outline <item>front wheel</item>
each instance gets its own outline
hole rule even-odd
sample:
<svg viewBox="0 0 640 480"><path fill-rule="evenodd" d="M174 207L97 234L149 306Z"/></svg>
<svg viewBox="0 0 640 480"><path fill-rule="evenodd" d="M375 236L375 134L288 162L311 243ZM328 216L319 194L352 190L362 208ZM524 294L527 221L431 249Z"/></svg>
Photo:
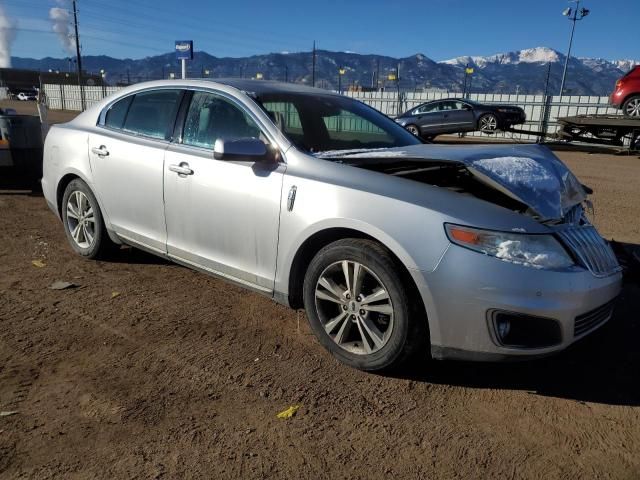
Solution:
<svg viewBox="0 0 640 480"><path fill-rule="evenodd" d="M94 195L86 183L80 179L74 179L67 186L64 193L62 203L62 218L66 236L73 250L80 255L91 259L103 256L113 245L107 233L98 203Z"/></svg>
<svg viewBox="0 0 640 480"><path fill-rule="evenodd" d="M622 107L623 113L625 117L632 118L640 118L640 96L633 96L625 101Z"/></svg>
<svg viewBox="0 0 640 480"><path fill-rule="evenodd" d="M498 121L497 117L493 114L485 114L480 117L478 122L479 130L483 133L492 134L496 132L498 128Z"/></svg>
<svg viewBox="0 0 640 480"><path fill-rule="evenodd" d="M400 365L424 344L427 337L424 320L413 309L406 283L395 260L386 249L374 241L361 239L344 239L332 243L320 250L311 262L305 277L303 291L305 308L313 331L320 343L342 362L359 369L373 371L386 369Z"/></svg>

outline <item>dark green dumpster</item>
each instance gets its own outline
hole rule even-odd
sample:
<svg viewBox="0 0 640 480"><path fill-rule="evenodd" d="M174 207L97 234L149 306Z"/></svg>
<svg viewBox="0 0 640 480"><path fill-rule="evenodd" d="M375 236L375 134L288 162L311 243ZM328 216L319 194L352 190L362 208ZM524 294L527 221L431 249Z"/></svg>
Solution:
<svg viewBox="0 0 640 480"><path fill-rule="evenodd" d="M43 149L43 142L41 125L39 117L28 115L0 115L0 188L23 189L23 188L38 189L42 175Z"/></svg>

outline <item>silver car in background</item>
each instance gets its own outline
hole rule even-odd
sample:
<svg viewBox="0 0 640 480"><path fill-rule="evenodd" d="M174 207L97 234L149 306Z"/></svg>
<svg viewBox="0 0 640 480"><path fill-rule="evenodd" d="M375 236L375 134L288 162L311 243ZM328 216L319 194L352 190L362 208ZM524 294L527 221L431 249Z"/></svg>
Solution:
<svg viewBox="0 0 640 480"><path fill-rule="evenodd" d="M185 80L143 83L124 89L94 106L69 123L53 126L46 139L42 187L49 206L60 219L73 250L89 259L104 255L113 245L128 244L247 287L294 308L305 307L311 327L321 344L341 361L364 370L378 370L396 366L420 351L436 358L491 360L540 356L561 350L608 321L621 286L621 270L611 249L583 214L588 193L566 166L545 147L534 145L428 146L382 114L358 101L318 89L264 81L238 80Z"/></svg>

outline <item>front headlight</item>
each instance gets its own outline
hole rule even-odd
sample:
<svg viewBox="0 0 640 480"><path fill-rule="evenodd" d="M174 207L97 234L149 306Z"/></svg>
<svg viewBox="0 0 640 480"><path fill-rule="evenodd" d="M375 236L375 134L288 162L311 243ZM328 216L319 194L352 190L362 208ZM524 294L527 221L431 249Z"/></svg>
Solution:
<svg viewBox="0 0 640 480"><path fill-rule="evenodd" d="M502 260L526 266L543 269L558 269L570 267L576 263L563 247L552 235L540 234L533 235L520 233L485 230L449 224L445 224L445 229L448 237L451 242L478 252L495 257Z"/></svg>
<svg viewBox="0 0 640 480"><path fill-rule="evenodd" d="M396 123L401 124L399 125L405 126L405 125L407 121L405 119L401 119L398 118L394 119Z"/></svg>

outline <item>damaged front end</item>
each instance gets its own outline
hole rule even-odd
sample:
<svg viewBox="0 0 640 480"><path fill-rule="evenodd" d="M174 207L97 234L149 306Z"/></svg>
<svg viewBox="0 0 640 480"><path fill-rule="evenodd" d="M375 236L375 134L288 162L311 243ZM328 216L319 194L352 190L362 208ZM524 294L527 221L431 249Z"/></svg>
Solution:
<svg viewBox="0 0 640 480"><path fill-rule="evenodd" d="M538 145L498 145L484 146L476 145L458 146L436 145L417 145L401 148L323 152L317 153L318 157L405 178L471 195L531 216L542 222L560 223L574 207L586 201L587 192L570 170L546 147Z"/></svg>
<svg viewBox="0 0 640 480"><path fill-rule="evenodd" d="M586 217L584 208L591 205L587 199L589 189L583 186L568 168L546 147L538 145L476 145L458 146L436 145L417 145L402 148L324 152L317 153L318 157L443 188L486 201L530 217L548 226L576 263L586 268L597 277L610 275L619 271L620 267L609 245L598 233ZM544 245L535 245L539 250L537 257L512 255L519 245L509 238L492 246L496 239L487 234L489 246L483 245L479 251L504 259L535 267L540 264L564 266L562 262L545 257Z"/></svg>

